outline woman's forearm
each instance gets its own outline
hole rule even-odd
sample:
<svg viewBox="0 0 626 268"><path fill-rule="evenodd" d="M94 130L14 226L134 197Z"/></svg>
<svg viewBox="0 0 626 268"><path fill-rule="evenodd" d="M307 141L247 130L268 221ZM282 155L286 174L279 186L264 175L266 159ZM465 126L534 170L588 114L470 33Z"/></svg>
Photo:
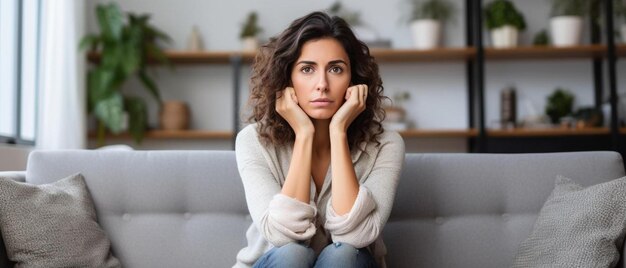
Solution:
<svg viewBox="0 0 626 268"><path fill-rule="evenodd" d="M359 185L352 162L346 133L342 131L331 131L330 140L331 138L331 157L332 179L332 206L335 212L339 215L343 215L350 212L358 194L359 190Z"/></svg>
<svg viewBox="0 0 626 268"><path fill-rule="evenodd" d="M293 151L288 173L281 191L282 194L291 197L308 204L310 201L310 191L311 169L312 153L313 135L297 135L294 144Z"/></svg>

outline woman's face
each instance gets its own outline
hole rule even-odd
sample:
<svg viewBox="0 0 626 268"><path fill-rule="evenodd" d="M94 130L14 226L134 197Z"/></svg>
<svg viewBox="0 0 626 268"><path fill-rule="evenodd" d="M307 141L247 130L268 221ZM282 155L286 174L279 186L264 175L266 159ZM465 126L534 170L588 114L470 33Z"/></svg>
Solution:
<svg viewBox="0 0 626 268"><path fill-rule="evenodd" d="M340 43L335 38L323 38L321 39L307 41L302 47L300 56L296 61L291 73L291 80L299 105L310 118L321 120L330 119L345 101L345 94L347 89L350 85L351 77L351 72L349 58L346 52Z"/></svg>

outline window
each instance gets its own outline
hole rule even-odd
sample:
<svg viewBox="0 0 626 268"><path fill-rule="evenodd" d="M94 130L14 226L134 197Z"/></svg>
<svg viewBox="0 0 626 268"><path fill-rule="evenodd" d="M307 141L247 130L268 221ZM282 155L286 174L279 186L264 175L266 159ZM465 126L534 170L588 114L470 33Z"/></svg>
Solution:
<svg viewBox="0 0 626 268"><path fill-rule="evenodd" d="M38 81L38 73L40 0L1 0L0 5L0 143L23 144L33 145L36 137L36 109Z"/></svg>

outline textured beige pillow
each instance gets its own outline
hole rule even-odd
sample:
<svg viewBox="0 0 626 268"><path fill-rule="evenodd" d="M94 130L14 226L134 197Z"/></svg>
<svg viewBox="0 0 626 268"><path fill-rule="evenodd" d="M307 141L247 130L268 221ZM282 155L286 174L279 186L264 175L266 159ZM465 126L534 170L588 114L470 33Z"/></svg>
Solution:
<svg viewBox="0 0 626 268"><path fill-rule="evenodd" d="M0 178L0 231L5 242L8 258L17 263L15 267L121 267L120 263L110 252L111 243L97 221L95 208L83 178L79 173L50 184L38 185L16 182L8 178Z"/></svg>
<svg viewBox="0 0 626 268"><path fill-rule="evenodd" d="M555 183L555 188L541 210L532 232L528 238L522 243L511 267L614 267L618 262L626 225L626 177L585 188L562 176L558 176Z"/></svg>

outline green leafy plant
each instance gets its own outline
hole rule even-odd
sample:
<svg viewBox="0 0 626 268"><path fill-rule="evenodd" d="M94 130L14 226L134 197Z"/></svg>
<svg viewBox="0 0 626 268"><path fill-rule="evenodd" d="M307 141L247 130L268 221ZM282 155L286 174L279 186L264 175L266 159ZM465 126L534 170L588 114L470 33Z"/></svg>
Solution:
<svg viewBox="0 0 626 268"><path fill-rule="evenodd" d="M592 0L552 0L552 4L551 15L552 17L561 16L578 16L583 17L587 15L589 11L592 7Z"/></svg>
<svg viewBox="0 0 626 268"><path fill-rule="evenodd" d="M572 114L573 105L575 96L570 93L566 90L561 88L557 88L552 94L548 96L547 101L547 105L545 110L546 114L550 117L552 123L556 124L559 123L560 118L568 115Z"/></svg>
<svg viewBox="0 0 626 268"><path fill-rule="evenodd" d="M242 30L240 34L240 38L243 39L247 37L254 37L259 34L262 30L263 29L258 26L258 16L256 12L250 12L247 17L246 21L243 25Z"/></svg>
<svg viewBox="0 0 626 268"><path fill-rule="evenodd" d="M363 24L360 18L360 14L358 12L354 11L350 11L345 8L344 7L339 1L336 1L328 10L329 15L340 17L346 21L349 25L354 26L362 25Z"/></svg>
<svg viewBox="0 0 626 268"><path fill-rule="evenodd" d="M456 9L454 5L450 2L446 0L429 0L425 1L421 0L411 0L412 5L413 4L411 16L410 20L431 19L440 21L445 22L453 18L456 13Z"/></svg>
<svg viewBox="0 0 626 268"><path fill-rule="evenodd" d="M170 42L170 38L166 34L149 24L149 15L136 15L128 12L126 21L118 5L112 3L105 5L99 4L96 8L96 12L100 33L86 35L82 40L80 46L81 50L88 49L93 52L100 52L100 62L88 72L87 83L88 111L94 114L99 122L98 131L98 142L102 146L106 129L115 134L122 132L124 111L128 113L128 130L136 142L140 143L144 135L147 123L147 110L145 101L140 97L124 95L121 89L122 85L130 78L137 77L143 86L154 98L160 104L161 98L156 84L147 71L149 58L160 62L169 63L158 43L160 41Z"/></svg>
<svg viewBox="0 0 626 268"><path fill-rule="evenodd" d="M509 25L514 27L521 31L526 30L526 23L524 17L522 13L516 9L512 2L507 0L496 0L486 5L484 9L485 21L486 27L491 30L504 26Z"/></svg>
<svg viewBox="0 0 626 268"><path fill-rule="evenodd" d="M544 46L549 44L550 43L549 36L546 30L544 29L543 29L535 35L533 42L534 45L537 46Z"/></svg>

